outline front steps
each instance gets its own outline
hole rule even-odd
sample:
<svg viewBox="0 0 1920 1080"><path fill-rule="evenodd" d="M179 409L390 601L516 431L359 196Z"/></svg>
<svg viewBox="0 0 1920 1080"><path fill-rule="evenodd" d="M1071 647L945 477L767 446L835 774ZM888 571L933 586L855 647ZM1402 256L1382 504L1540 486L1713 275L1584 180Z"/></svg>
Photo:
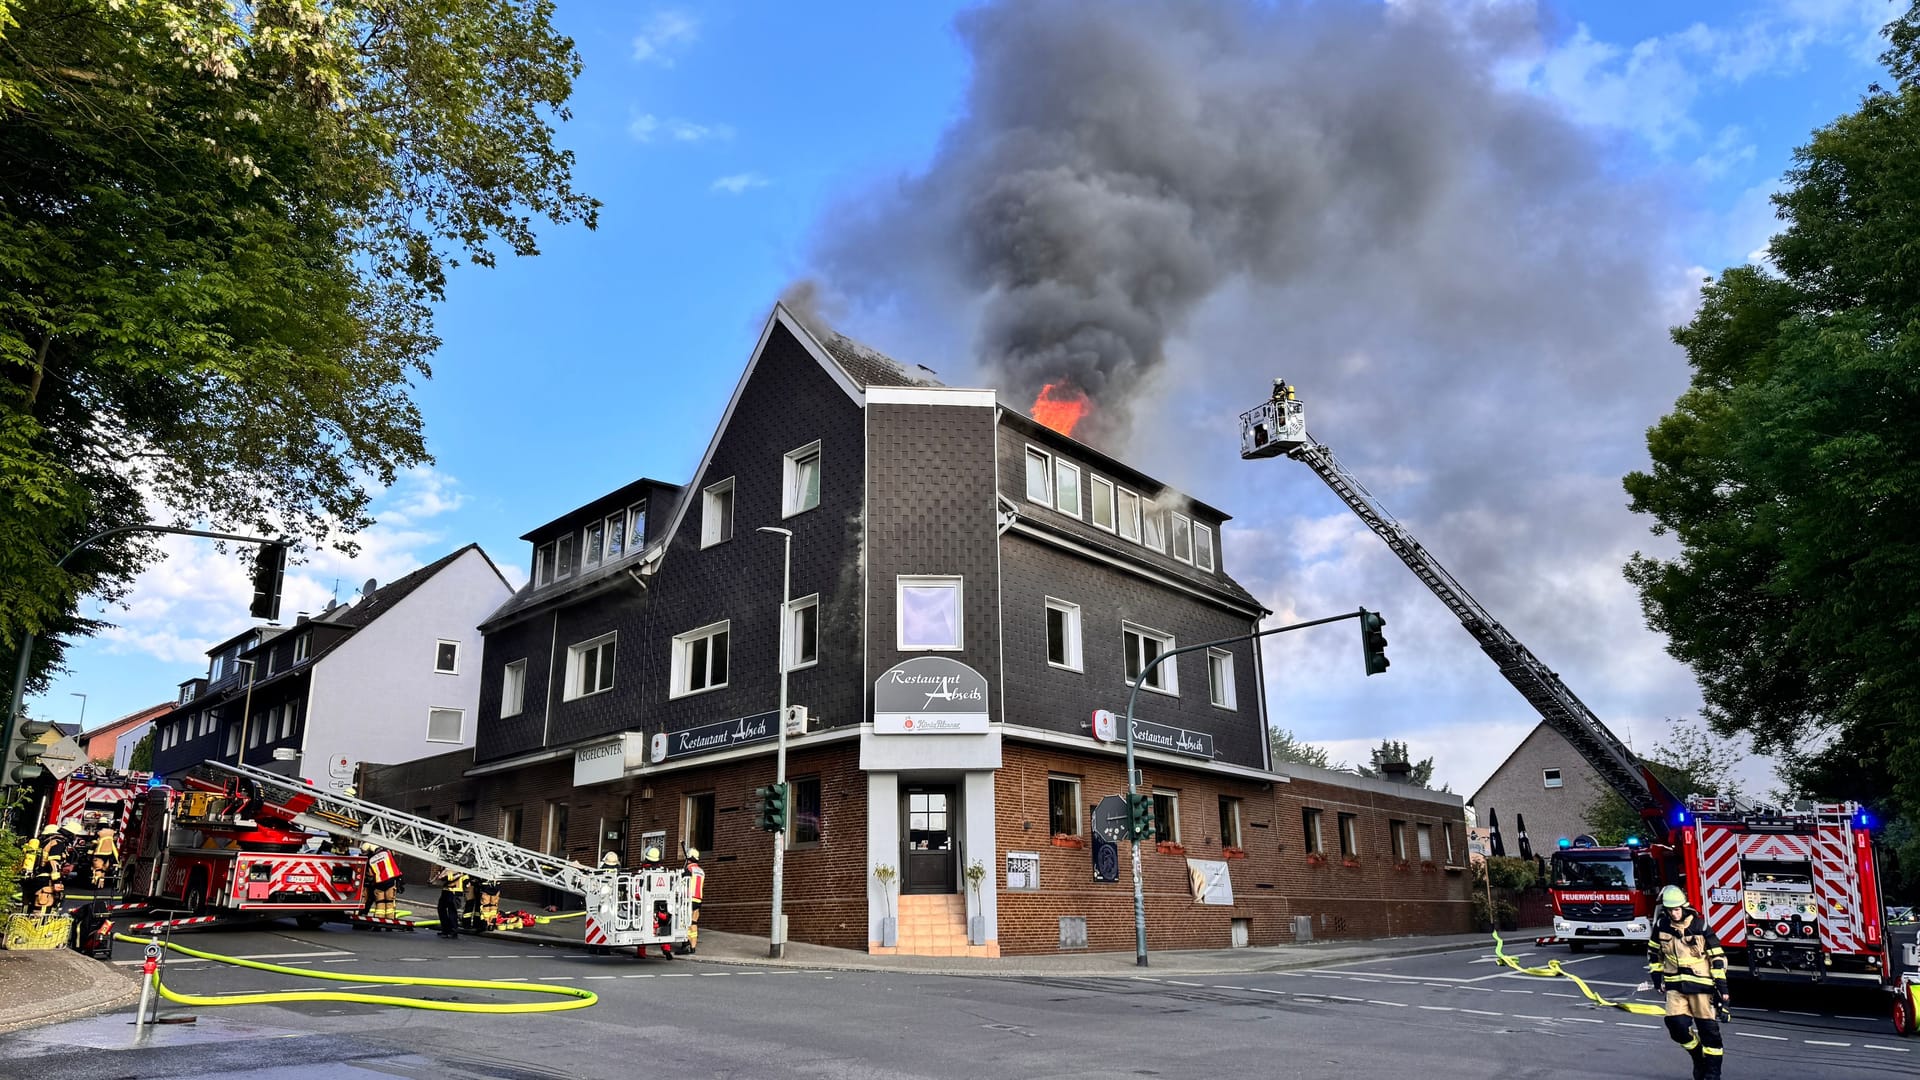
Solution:
<svg viewBox="0 0 1920 1080"><path fill-rule="evenodd" d="M943 957L973 957L996 958L1000 955L997 942L972 946L968 942L965 896L956 894L946 895L901 895L898 900L897 946L891 948L873 944L868 948L871 954Z"/></svg>

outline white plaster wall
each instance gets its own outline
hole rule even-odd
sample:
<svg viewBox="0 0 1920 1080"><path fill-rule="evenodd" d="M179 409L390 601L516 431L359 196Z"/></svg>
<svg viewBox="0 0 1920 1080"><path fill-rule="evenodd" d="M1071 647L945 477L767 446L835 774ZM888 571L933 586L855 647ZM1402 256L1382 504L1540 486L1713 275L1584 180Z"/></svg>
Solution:
<svg viewBox="0 0 1920 1080"><path fill-rule="evenodd" d="M977 899L962 872L961 888L967 892L968 917L985 916L985 942L997 942L997 892L999 856L995 826L995 773L988 771L966 772L964 779L963 803L967 860L984 864L987 874L980 884Z"/></svg>
<svg viewBox="0 0 1920 1080"><path fill-rule="evenodd" d="M477 548L470 549L317 663L312 681L302 748L301 774L325 785L329 761L337 754L356 762L394 764L474 745L483 642L476 625L508 599L512 593ZM426 737L431 708L454 708L463 711L460 742L431 742ZM460 641L459 674L441 674L434 670L437 641Z"/></svg>
<svg viewBox="0 0 1920 1080"><path fill-rule="evenodd" d="M868 796L867 875L869 910L869 941L878 944L881 940L881 920L897 910L899 859L900 844L898 774L893 772L867 772ZM893 865L897 876L887 892L894 899L888 900L878 880L873 877L873 870L882 863Z"/></svg>
<svg viewBox="0 0 1920 1080"><path fill-rule="evenodd" d="M118 770L127 770L133 748L152 730L152 722L148 721L119 735L116 739L113 761L113 767Z"/></svg>

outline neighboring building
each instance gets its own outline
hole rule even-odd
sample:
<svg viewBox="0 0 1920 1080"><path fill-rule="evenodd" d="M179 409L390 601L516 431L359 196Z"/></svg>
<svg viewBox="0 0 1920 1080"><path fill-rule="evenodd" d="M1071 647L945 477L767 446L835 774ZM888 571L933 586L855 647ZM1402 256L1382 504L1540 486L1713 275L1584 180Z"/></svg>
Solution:
<svg viewBox="0 0 1920 1080"><path fill-rule="evenodd" d="M1596 772L1568 741L1543 722L1537 725L1467 801L1475 808L1477 826L1489 826L1489 812L1496 816L1504 849L1509 856L1519 855L1518 835L1523 820L1535 854L1550 854L1561 837L1571 838L1587 831L1586 810L1606 789Z"/></svg>
<svg viewBox="0 0 1920 1080"><path fill-rule="evenodd" d="M86 758L90 761L107 761L116 769L125 769L133 748L150 730L154 719L172 710L174 704L170 702L143 709L79 735Z"/></svg>
<svg viewBox="0 0 1920 1080"><path fill-rule="evenodd" d="M255 627L212 648L208 674L182 683L177 703L156 720L155 770L173 773L207 760L237 760L243 751L247 762L338 787L348 783L361 762L403 762L473 745L480 682L480 621L512 595L512 589L478 545L469 545L383 586L370 581L355 604L333 606L314 617L300 616L292 627Z"/></svg>
<svg viewBox="0 0 1920 1080"><path fill-rule="evenodd" d="M1091 815L1102 797L1126 790L1122 751L1106 711L1125 712L1129 678L1166 651L1252 633L1267 611L1225 572L1218 540L1227 515L1000 403L992 391L948 388L842 336L811 332L777 306L688 486L639 479L529 532L530 583L482 624L486 645L476 750L369 772L364 791L384 802L591 863L611 849L629 863L655 841L674 859L698 846L708 874L704 927L768 933L772 838L755 828L755 788L771 782L783 668L789 700L812 718L789 742L787 774L794 787L783 893L792 939L850 947L965 956L1133 947L1132 900L1126 881L1092 883ZM1138 705L1138 764L1161 812L1160 841L1144 850L1152 948L1271 944L1299 934L1360 935L1462 930L1469 925L1462 802L1457 796L1289 765L1270 769L1259 650L1233 640L1155 668ZM783 538L762 528L791 530L791 602L782 597ZM888 917L901 928L897 947L884 939ZM885 866L899 874L891 890L875 876Z"/></svg>

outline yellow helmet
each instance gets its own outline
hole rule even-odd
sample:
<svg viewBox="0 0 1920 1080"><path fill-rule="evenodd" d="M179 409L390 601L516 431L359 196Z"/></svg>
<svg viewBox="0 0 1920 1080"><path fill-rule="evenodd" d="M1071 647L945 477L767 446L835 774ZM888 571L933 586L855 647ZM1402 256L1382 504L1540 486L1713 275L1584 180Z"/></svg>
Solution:
<svg viewBox="0 0 1920 1080"><path fill-rule="evenodd" d="M697 862L700 858L700 851L696 848L691 847L687 849L686 857L688 861Z"/></svg>
<svg viewBox="0 0 1920 1080"><path fill-rule="evenodd" d="M608 850L603 856L601 862L604 867L612 868L620 866L620 858L616 851Z"/></svg>
<svg viewBox="0 0 1920 1080"><path fill-rule="evenodd" d="M1686 906L1686 895L1678 886L1668 885L1663 888L1660 894L1660 902L1663 907L1671 909L1682 908Z"/></svg>
<svg viewBox="0 0 1920 1080"><path fill-rule="evenodd" d="M76 820L70 819L62 824L61 828L71 835L76 836L82 835L84 830L80 822Z"/></svg>
<svg viewBox="0 0 1920 1080"><path fill-rule="evenodd" d="M652 863L658 863L662 857L661 849L656 845L647 847L644 854L645 860Z"/></svg>

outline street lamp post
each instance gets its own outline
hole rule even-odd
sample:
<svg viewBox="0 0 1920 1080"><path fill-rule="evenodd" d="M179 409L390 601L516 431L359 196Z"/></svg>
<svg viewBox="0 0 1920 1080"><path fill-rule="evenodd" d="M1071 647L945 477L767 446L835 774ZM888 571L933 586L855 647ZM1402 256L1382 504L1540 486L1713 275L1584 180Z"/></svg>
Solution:
<svg viewBox="0 0 1920 1080"><path fill-rule="evenodd" d="M247 746L251 696L253 690L256 660L250 659L237 659L236 663L246 665L248 673L247 688L243 704L239 743L237 749L236 764L245 764L244 757Z"/></svg>
<svg viewBox="0 0 1920 1080"><path fill-rule="evenodd" d="M786 720L788 705L788 632L792 531L777 527L760 527L755 531L779 535L783 540L783 578L776 644L779 673L779 709L776 721L776 786L783 786L786 782ZM769 958L780 959L784 954L785 936L783 922L783 888L785 827L775 832L772 879L772 907L769 952Z"/></svg>
<svg viewBox="0 0 1920 1080"><path fill-rule="evenodd" d="M85 723L84 721L88 698L88 694L81 692L70 692L70 696L75 696L81 699L81 707L79 721L80 731L85 732Z"/></svg>

